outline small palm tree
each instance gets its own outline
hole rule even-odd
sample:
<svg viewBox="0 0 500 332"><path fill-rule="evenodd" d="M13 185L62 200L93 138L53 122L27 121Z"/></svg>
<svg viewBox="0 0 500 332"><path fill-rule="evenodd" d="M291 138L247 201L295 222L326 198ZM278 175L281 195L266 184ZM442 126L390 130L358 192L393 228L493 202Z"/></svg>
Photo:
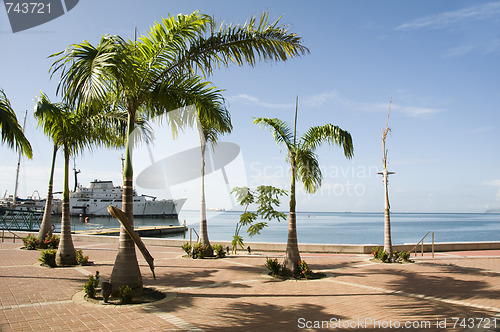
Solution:
<svg viewBox="0 0 500 332"><path fill-rule="evenodd" d="M1 143L6 142L9 147L19 151L25 155L29 158L32 158L32 149L30 144L23 132L23 130L18 122L16 115L3 89L0 89L0 113Z"/></svg>
<svg viewBox="0 0 500 332"><path fill-rule="evenodd" d="M147 35L136 41L126 41L117 36L104 35L96 47L87 42L72 45L65 51L52 55L58 58L51 67L52 75L60 71L61 77L58 89L62 91L66 100L72 104L78 102L88 105L98 106L111 101L126 108L128 115L127 133L134 131L136 116L141 113L147 117L158 117L172 110L192 105L199 109L211 109L221 95L203 79L216 68L233 63L239 65L246 63L253 66L258 60L271 61L282 61L307 53L308 49L301 44L301 38L288 31L287 27L278 25L280 20L270 23L264 13L259 21L253 17L244 26L220 25L210 16L195 12L189 15L170 16L156 23ZM134 243L122 226L120 233L120 244L110 281L116 289L123 285L128 285L134 289L142 288L142 280L135 253ZM123 192L122 209L133 225L133 180L132 157L127 147L123 176Z"/></svg>
<svg viewBox="0 0 500 332"><path fill-rule="evenodd" d="M71 156L77 154L85 148L91 148L96 145L113 146L123 146L125 138L125 127L126 119L125 114L109 113L90 113L88 109L79 108L73 112L66 103L51 103L48 97L42 93L40 98L36 105L35 115L39 120L39 125L43 127L44 133L53 140L54 147L47 201L44 213L44 218L40 229L39 236L46 235L45 229L50 227L50 216L52 196L53 177L56 154L60 146L64 152L64 177L61 228L61 239L56 256L56 265L76 265L76 258L75 251L71 236L69 184L69 169Z"/></svg>
<svg viewBox="0 0 500 332"><path fill-rule="evenodd" d="M284 144L288 150L287 159L291 166L291 180L289 214L289 229L285 256L285 260L283 265L286 270L293 275L298 274L298 264L300 260L300 255L297 241L296 218L296 180L301 180L307 193L313 193L320 187L322 180L322 174L315 150L324 142L334 145L338 145L343 148L345 157L349 159L353 157L353 148L351 135L337 126L330 124L312 127L297 141L296 128L298 104L298 99L297 97L295 115L295 122L293 132L288 124L279 119L259 118L255 118L254 124L260 124L269 129L273 134L275 140L278 145Z"/></svg>

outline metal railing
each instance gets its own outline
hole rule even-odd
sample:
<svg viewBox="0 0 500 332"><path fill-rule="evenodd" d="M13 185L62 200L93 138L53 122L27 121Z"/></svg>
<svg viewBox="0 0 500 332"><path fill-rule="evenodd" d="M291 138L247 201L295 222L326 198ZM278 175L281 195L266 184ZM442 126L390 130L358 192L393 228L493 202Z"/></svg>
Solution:
<svg viewBox="0 0 500 332"><path fill-rule="evenodd" d="M0 225L2 225L2 228L8 230L25 230L30 231L39 230L40 226L43 215L43 213L38 211L30 211L10 209L2 208L0 216Z"/></svg>
<svg viewBox="0 0 500 332"><path fill-rule="evenodd" d="M4 242L5 236L5 231L9 232L11 235L12 233L13 243L15 243L16 237L22 240L23 238L18 235L10 230L2 228L2 242Z"/></svg>
<svg viewBox="0 0 500 332"><path fill-rule="evenodd" d="M6 208L2 208L0 212L0 226L2 230L2 242L6 241L5 240L5 233L6 231L11 234L13 239L13 243L15 243L16 238L20 239L24 239L12 231L14 230L23 231L36 231L39 229L41 221L43 214L42 212L35 211L19 210Z"/></svg>
<svg viewBox="0 0 500 332"><path fill-rule="evenodd" d="M190 244L192 247L192 236L193 230L196 235L197 237L196 243L197 242L199 241L199 236L195 229L194 228L190 228Z"/></svg>
<svg viewBox="0 0 500 332"><path fill-rule="evenodd" d="M432 248L431 246L432 252L432 258L434 258L434 232L432 231L430 231L426 233L426 234L415 246L410 252L414 252L415 254L415 258L417 255L417 249L420 244L421 250L421 256L423 256L424 250L424 239L430 234L432 234Z"/></svg>

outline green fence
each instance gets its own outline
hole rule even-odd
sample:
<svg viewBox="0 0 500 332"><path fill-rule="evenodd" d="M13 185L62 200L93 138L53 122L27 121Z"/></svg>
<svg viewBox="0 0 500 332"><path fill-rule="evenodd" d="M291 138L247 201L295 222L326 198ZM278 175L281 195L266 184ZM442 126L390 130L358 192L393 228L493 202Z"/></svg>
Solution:
<svg viewBox="0 0 500 332"><path fill-rule="evenodd" d="M15 210L17 209L0 208L0 228L7 230L21 230L32 231L39 230L43 215L43 212L37 211Z"/></svg>

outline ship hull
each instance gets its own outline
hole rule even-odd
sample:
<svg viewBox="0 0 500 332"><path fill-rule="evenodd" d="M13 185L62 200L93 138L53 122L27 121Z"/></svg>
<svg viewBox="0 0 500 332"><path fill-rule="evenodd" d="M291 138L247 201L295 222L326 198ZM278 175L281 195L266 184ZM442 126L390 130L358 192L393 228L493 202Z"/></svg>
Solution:
<svg viewBox="0 0 500 332"><path fill-rule="evenodd" d="M107 181L93 180L88 187L78 186L75 191L70 193L70 214L73 216L84 216L111 217L107 209L110 204L120 209L122 208L122 188L113 186L112 181ZM133 204L133 215L137 217L177 217L187 198L157 200L155 197L143 195L139 196L134 189Z"/></svg>
<svg viewBox="0 0 500 332"><path fill-rule="evenodd" d="M133 215L137 217L177 217L186 199L180 199L158 200L142 200L134 201L133 210ZM73 216L85 216L108 217L112 216L108 213L107 206L112 205L121 209L122 208L122 204L121 200L98 200L92 199L86 200L71 198L70 201L70 214Z"/></svg>

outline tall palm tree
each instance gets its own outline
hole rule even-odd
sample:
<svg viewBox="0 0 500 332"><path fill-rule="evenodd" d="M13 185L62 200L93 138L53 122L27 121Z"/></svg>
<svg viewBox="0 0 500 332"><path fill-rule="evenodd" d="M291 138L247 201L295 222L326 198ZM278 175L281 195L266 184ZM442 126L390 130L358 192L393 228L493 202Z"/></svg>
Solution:
<svg viewBox="0 0 500 332"><path fill-rule="evenodd" d="M169 112L166 117L170 125L174 139L177 137L179 131L188 126L196 126L198 133L200 142L201 160L200 166L201 174L201 189L200 212L200 225L199 242L207 247L204 255L213 256L213 250L210 244L208 233L206 210L205 187L206 151L209 145L214 149L216 148L220 135L230 133L232 129L230 114L225 106L221 97L219 100L215 100L209 109L205 108L188 107L177 112Z"/></svg>
<svg viewBox="0 0 500 332"><path fill-rule="evenodd" d="M288 31L287 27L279 24L279 20L270 23L266 13L258 21L254 16L243 26L238 26L217 24L212 17L195 12L188 15L169 16L154 24L147 36L142 36L136 41L126 41L117 36L104 35L96 47L86 41L80 44L71 45L67 50L53 55L56 59L51 68L52 75L59 71L61 76L58 88L70 103L78 102L89 105L98 105L111 100L126 107L128 114L128 133L133 131L137 114L145 114L150 117L159 116L177 108L194 104L197 109L210 109L222 96L197 73L205 76L211 74L213 69L233 63L239 65L247 63L253 66L258 60L271 61L282 61L307 53L308 49L301 44L301 38ZM111 282L115 288L126 284L135 289L142 288L142 281L135 253L134 243L122 227L120 233L120 245L111 277ZM133 226L133 174L130 150L127 147L123 178L123 193L122 208Z"/></svg>
<svg viewBox="0 0 500 332"><path fill-rule="evenodd" d="M47 196L43 215L42 220L39 231L37 236L39 243L42 243L46 237L52 235L52 213L53 191L53 184L55 165L57 154L59 147L58 143L53 142L53 150L51 166L50 174L49 179Z"/></svg>
<svg viewBox="0 0 500 332"><path fill-rule="evenodd" d="M383 170L380 174L384 175L383 176L384 189L385 197L384 222L384 251L388 252L388 257L390 260L393 256L393 252L391 236L390 211L390 207L388 188L388 176L395 173L393 172L389 172L387 168L387 159L386 140L388 132L391 130L388 126L390 113L391 104L393 103L391 98L385 130L382 135L383 151Z"/></svg>
<svg viewBox="0 0 500 332"><path fill-rule="evenodd" d="M23 130L18 122L16 115L12 107L10 102L5 93L3 89L0 88L0 113L1 143L6 142L9 147L19 151L31 159L32 157L32 149L30 144L23 132Z"/></svg>
<svg viewBox="0 0 500 332"><path fill-rule="evenodd" d="M123 146L125 138L125 127L126 119L125 114L111 113L103 113L91 114L89 109L80 108L73 111L70 106L64 103L51 103L48 97L43 92L36 105L35 115L39 120L39 125L43 127L44 133L52 139L54 145L54 149L47 201L52 200L52 194L53 176L56 152L61 146L64 156L64 177L61 228L61 239L56 256L56 265L76 265L75 251L71 235L69 181L69 169L71 156L80 152L85 148L91 148L96 145L113 146ZM41 231L50 226L50 214L51 206L47 202L41 227Z"/></svg>
<svg viewBox="0 0 500 332"><path fill-rule="evenodd" d="M260 124L264 127L268 128L273 134L275 142L279 145L285 144L288 152L287 159L291 166L291 179L289 213L289 227L285 259L283 266L291 275L297 275L300 256L297 240L296 219L296 197L295 192L297 179L303 183L306 192L313 193L321 186L322 178L322 174L315 150L324 142L342 147L346 158L350 159L353 155L353 148L351 135L346 131L336 126L329 124L309 128L305 134L298 140L296 133L298 102L297 97L296 105L294 126L293 131L288 124L283 121L278 119L260 118L255 118L254 124Z"/></svg>
<svg viewBox="0 0 500 332"><path fill-rule="evenodd" d="M215 148L220 135L231 132L232 126L229 112L224 107L209 110L201 109L198 113L198 128L200 140L201 154L201 190L200 213L200 243L207 246L206 255L212 256L213 250L209 242L207 221L205 193L205 166L206 148L210 143L214 149Z"/></svg>

